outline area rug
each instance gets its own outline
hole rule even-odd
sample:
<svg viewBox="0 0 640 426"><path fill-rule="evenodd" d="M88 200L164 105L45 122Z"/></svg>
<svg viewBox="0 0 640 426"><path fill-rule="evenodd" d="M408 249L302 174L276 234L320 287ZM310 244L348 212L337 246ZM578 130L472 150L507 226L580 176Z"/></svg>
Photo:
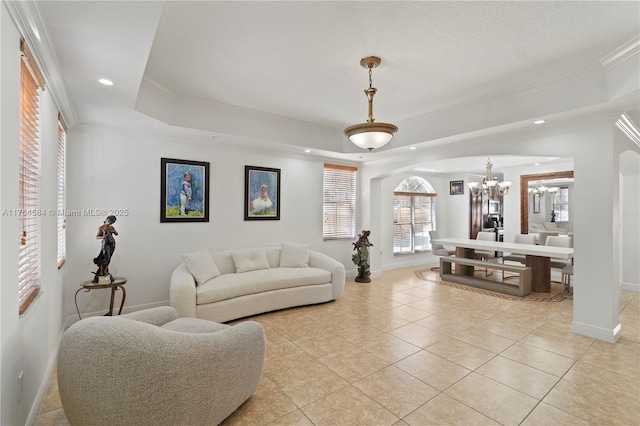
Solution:
<svg viewBox="0 0 640 426"><path fill-rule="evenodd" d="M532 292L525 296L516 296L493 291L457 283L450 282L428 277L434 273L429 269L415 270L414 272L417 278L424 281L462 290L486 295L508 300L544 302L559 302L571 296L564 291L564 285L557 281L551 281L551 292L545 293ZM517 279L517 275L505 276L503 280Z"/></svg>

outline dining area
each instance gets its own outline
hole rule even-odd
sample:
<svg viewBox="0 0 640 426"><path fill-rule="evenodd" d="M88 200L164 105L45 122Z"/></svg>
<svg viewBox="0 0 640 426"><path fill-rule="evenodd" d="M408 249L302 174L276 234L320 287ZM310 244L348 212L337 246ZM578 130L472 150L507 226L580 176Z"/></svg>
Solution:
<svg viewBox="0 0 640 426"><path fill-rule="evenodd" d="M442 238L436 235L431 241L432 245L443 246L449 250L440 257L440 275L443 280L513 295L524 296L532 292L547 293L551 292L552 276L552 268L560 270L564 291L568 295L572 294L571 279L573 272L573 261L574 251L569 236L548 237L545 245L536 244L525 234L517 234L512 242L498 241L494 232L479 232L476 239L464 238ZM518 277L517 281L512 279Z"/></svg>

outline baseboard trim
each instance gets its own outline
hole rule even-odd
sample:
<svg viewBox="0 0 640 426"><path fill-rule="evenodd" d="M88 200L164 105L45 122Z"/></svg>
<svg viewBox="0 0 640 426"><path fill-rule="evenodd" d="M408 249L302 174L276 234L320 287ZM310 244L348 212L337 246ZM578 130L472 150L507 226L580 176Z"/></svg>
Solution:
<svg viewBox="0 0 640 426"><path fill-rule="evenodd" d="M638 283L634 283L622 282L620 286L622 290L625 290L635 292L640 292L640 284Z"/></svg>
<svg viewBox="0 0 640 426"><path fill-rule="evenodd" d="M122 313L125 314L145 309L153 308L163 306L170 306L169 300L164 301L145 304L136 305L132 306L125 306ZM73 324L79 321L78 314L74 314L67 317L64 326L64 331ZM104 309L103 311L88 313L83 313L81 318L85 318L104 315Z"/></svg>
<svg viewBox="0 0 640 426"><path fill-rule="evenodd" d="M594 338L605 341L611 343L615 343L620 336L621 326L619 323L614 329L608 329L578 322L573 321L571 325L571 331L578 334Z"/></svg>
<svg viewBox="0 0 640 426"><path fill-rule="evenodd" d="M427 269L433 266L439 266L439 258L438 257L430 259L416 259L400 262L389 264L383 265L381 269L384 271L389 270L393 270L403 268L416 268Z"/></svg>
<svg viewBox="0 0 640 426"><path fill-rule="evenodd" d="M42 409L47 392L50 384L50 380L56 365L58 350L66 327L64 325L60 332L56 346L49 360L46 368L44 377L39 388L34 401L32 405L27 419L25 425L32 426L37 425L39 415Z"/></svg>

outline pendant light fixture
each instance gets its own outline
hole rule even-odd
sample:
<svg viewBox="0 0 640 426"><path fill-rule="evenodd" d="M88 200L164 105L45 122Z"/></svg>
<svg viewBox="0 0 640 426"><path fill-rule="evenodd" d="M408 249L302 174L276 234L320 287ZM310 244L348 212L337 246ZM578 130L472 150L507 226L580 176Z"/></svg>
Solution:
<svg viewBox="0 0 640 426"><path fill-rule="evenodd" d="M368 117L367 122L360 124L353 125L345 129L344 133L356 146L371 151L374 149L382 147L390 141L398 129L396 125L385 123L376 123L373 117L373 98L377 90L376 88L372 87L372 69L380 65L381 61L379 57L372 56L361 59L360 65L369 70L369 88L364 90L368 100Z"/></svg>

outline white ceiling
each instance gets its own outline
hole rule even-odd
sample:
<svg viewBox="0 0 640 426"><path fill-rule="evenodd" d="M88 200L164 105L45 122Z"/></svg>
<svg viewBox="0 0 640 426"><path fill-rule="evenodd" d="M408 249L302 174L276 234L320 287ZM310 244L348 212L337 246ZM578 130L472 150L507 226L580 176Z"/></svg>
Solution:
<svg viewBox="0 0 640 426"><path fill-rule="evenodd" d="M31 38L43 51L50 50L51 56L41 55L42 60L49 63L49 76L63 84L67 99L65 115L78 122L157 129L190 138L218 136L212 143L256 144L265 142L251 138L242 127L243 116L259 122L294 124L318 134L318 140L337 139L315 148L324 155L359 161L364 156L347 142L341 131L349 125L365 121L368 109L363 91L368 85L367 71L358 64L362 57L374 55L382 57L382 65L373 71L373 86L379 89L374 102L375 119L396 124L401 129L389 146L366 159L378 159L398 155L394 147L439 141L458 140L469 132L435 120L422 140L409 131L418 122L450 110L452 115L468 106L498 101L517 93L530 93L553 84L559 85L604 71L607 59L624 45L637 49L640 31L640 2L608 1L473 2L295 1L171 1L167 2L45 1L34 3L38 20L24 24L38 29L42 39ZM589 112L618 109L640 109L637 89L626 96L560 111L530 108L520 121L478 123L472 130L481 134L518 130L538 116L555 119L557 124ZM290 152L305 146L304 138L269 137L260 126L271 148ZM238 117L237 129L232 128L227 117L224 123L187 113L194 110L206 111L202 104ZM169 101L171 116L142 99L142 88L149 88ZM103 76L117 82L110 88L96 84ZM424 170L440 168L441 164L424 164ZM178 106L185 108L179 120Z"/></svg>

